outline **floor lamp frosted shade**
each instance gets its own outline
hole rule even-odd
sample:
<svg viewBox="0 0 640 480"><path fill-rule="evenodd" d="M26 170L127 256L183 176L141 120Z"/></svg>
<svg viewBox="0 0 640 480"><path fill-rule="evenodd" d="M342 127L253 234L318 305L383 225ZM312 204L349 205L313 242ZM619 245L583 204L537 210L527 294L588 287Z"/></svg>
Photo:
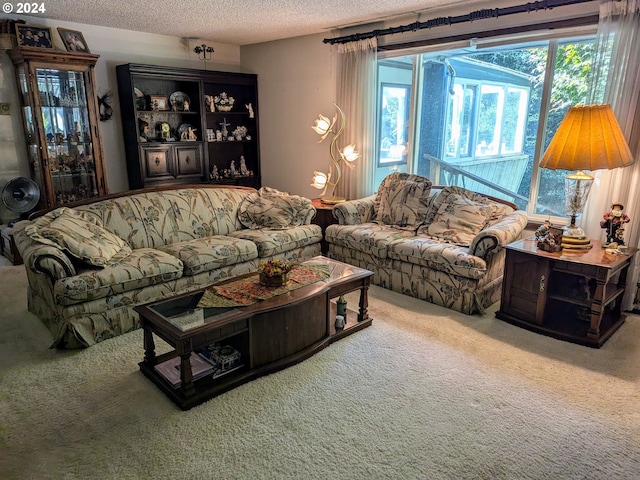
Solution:
<svg viewBox="0 0 640 480"><path fill-rule="evenodd" d="M576 217L583 212L593 180L592 176L585 174L582 170L612 169L631 165L634 160L627 142L610 105L588 105L571 107L560 125L540 162L540 167L554 170L559 169L578 172L567 176L565 182L566 213L571 216L571 223L565 230L565 236L582 238L586 235L575 223Z"/></svg>

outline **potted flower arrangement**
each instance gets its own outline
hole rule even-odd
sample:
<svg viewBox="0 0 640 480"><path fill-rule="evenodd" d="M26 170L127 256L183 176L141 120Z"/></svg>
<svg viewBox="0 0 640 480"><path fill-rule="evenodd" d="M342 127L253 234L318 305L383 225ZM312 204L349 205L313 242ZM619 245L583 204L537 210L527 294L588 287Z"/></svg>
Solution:
<svg viewBox="0 0 640 480"><path fill-rule="evenodd" d="M225 91L219 94L221 95L214 96L213 100L216 110L223 112L228 112L232 110L235 101L234 97L229 97Z"/></svg>
<svg viewBox="0 0 640 480"><path fill-rule="evenodd" d="M265 262L261 262L258 269L261 285L276 287L286 285L289 279L289 273L293 268L293 264L279 259L276 259Z"/></svg>

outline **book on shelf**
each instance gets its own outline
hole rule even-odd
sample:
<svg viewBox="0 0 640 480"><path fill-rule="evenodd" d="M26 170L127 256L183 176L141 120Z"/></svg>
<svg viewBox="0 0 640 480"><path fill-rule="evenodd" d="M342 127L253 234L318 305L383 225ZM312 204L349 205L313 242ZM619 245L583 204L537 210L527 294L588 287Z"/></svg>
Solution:
<svg viewBox="0 0 640 480"><path fill-rule="evenodd" d="M154 369L171 384L172 388L178 388L181 384L181 358L178 356L170 359L155 366ZM190 357L191 368L194 381L199 379L214 372L214 368L212 364L206 361L199 354L192 354Z"/></svg>
<svg viewBox="0 0 640 480"><path fill-rule="evenodd" d="M213 368L213 373L212 378L216 378L224 375L243 367L241 360L241 353L229 345L221 345L216 343L198 349L198 354L202 356L206 361L210 363Z"/></svg>

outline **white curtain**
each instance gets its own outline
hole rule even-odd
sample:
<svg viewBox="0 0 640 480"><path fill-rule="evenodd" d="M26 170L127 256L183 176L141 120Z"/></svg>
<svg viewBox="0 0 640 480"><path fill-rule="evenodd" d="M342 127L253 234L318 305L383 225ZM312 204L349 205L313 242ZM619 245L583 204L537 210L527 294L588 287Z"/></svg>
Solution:
<svg viewBox="0 0 640 480"><path fill-rule="evenodd" d="M341 139L340 149L350 143L356 143L356 150L361 154L353 169L343 167L343 177L336 190L336 195L351 199L358 199L372 194L375 168L375 131L377 56L377 39L373 38L338 45L337 86L337 103L343 110L346 116L346 127Z"/></svg>
<svg viewBox="0 0 640 480"><path fill-rule="evenodd" d="M625 212L631 217L631 222L625 226L625 243L630 246L640 247L640 32L640 0L601 0L599 22L596 41L596 49L591 82L590 103L606 103L610 104L628 141L636 161L631 167L609 171L598 171L581 224L590 238L604 238L604 231L598 227L603 215L609 210L611 202L618 201L623 203ZM640 266L640 252L635 257L628 280L629 287L623 302L623 309L632 310Z"/></svg>

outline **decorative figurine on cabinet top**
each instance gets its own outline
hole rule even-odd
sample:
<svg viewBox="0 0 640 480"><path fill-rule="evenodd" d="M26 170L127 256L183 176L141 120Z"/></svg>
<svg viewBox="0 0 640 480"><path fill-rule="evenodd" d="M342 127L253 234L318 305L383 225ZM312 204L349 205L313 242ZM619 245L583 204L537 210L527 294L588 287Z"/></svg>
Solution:
<svg viewBox="0 0 640 480"><path fill-rule="evenodd" d="M607 240L603 247L609 247L621 245L625 245L624 240L624 224L630 222L630 217L624 213L624 205L620 202L614 202L611 206L611 210L603 215L603 219L600 223L601 228L606 229Z"/></svg>

